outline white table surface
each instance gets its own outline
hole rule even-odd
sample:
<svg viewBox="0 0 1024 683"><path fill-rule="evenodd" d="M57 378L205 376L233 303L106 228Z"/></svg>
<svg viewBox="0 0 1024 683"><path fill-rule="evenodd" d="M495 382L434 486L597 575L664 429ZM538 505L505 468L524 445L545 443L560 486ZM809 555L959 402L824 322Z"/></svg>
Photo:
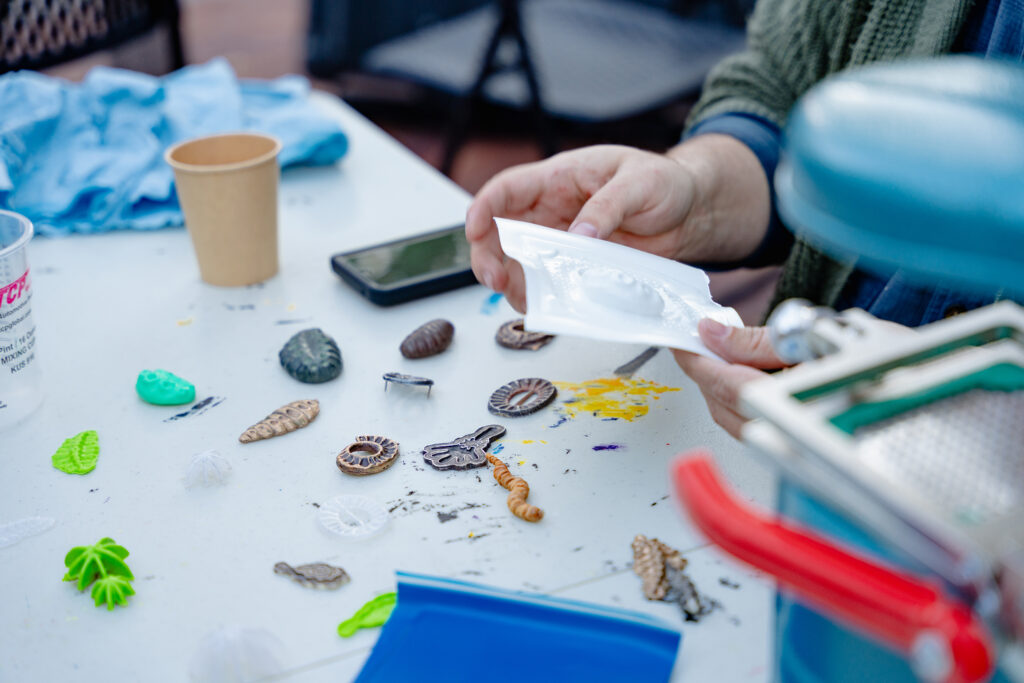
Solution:
<svg viewBox="0 0 1024 683"><path fill-rule="evenodd" d="M53 530L0 550L0 681L187 680L189 662L202 636L223 623L267 629L284 643L285 680L306 682L351 680L365 661L379 629L341 640L334 629L369 598L395 588L395 569L469 580L504 588L534 591L650 613L681 629L684 635L672 681L766 681L772 585L705 544L668 496L667 466L674 454L695 446L710 446L726 474L748 499L771 503L771 477L710 420L698 390L662 351L636 377L681 389L651 402L650 414L631 422L578 417L554 429L556 404L530 417L501 420L486 411L486 399L496 387L521 376L575 382L604 377L643 348L562 337L538 352L510 352L492 341L498 325L516 316L505 302L488 309L488 291L478 285L388 309L369 304L330 272L328 256L339 251L461 222L470 197L349 108L318 94L318 105L336 112L351 140L350 154L334 167L285 171L280 192L281 273L261 286L227 289L202 285L184 229L35 240L30 248L39 354L45 375L46 402L30 419L0 435L0 524L35 515L56 518ZM418 451L496 421L508 427L502 458L531 484L530 501L546 510L542 523L529 524L512 517L489 469L444 473L425 466ZM660 539L685 553L698 588L723 606L697 624L684 623L676 606L646 601L631 569L630 542L637 532ZM95 608L88 594L61 580L66 550L106 536L127 547L137 593L126 608ZM345 365L340 379L319 385L300 385L280 368L276 353L293 333L316 325L338 340ZM343 493L362 493L394 508L387 531L369 541L345 542L318 527L315 506ZM197 398L222 397L224 402L202 414L166 422L185 408L148 406L134 394L135 376L144 368L165 368L197 384ZM378 475L356 478L339 473L334 456L358 434L383 434L401 443L400 463ZM309 427L282 437L242 446L236 438L244 429L284 403L301 398L318 398L322 413ZM440 356L410 362L397 351L400 340L419 324L437 317L449 318L457 329L453 346ZM101 449L97 469L85 476L63 474L49 460L64 439L88 428L98 431ZM324 561L344 566L353 581L335 592L308 590L271 571L281 560L296 564ZM224 487L186 490L181 479L193 454L214 447L232 463L234 475ZM381 373L393 370L431 377L437 381L431 396L401 386L384 393ZM622 443L619 451L592 451L594 444ZM441 523L438 512L458 512L457 518Z"/></svg>

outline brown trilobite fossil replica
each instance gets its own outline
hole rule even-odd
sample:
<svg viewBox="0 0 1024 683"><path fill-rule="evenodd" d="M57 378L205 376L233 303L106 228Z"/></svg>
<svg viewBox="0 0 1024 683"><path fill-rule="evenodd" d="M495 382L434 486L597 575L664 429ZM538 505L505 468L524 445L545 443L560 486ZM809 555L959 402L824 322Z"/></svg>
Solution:
<svg viewBox="0 0 1024 683"><path fill-rule="evenodd" d="M310 399L294 401L276 410L261 421L245 430L239 439L244 444L285 434L306 426L319 414L319 401Z"/></svg>
<svg viewBox="0 0 1024 683"><path fill-rule="evenodd" d="M440 353L447 349L452 342L455 330L452 323L443 319L435 319L422 325L407 336L401 344L400 351L405 358L416 359L432 356Z"/></svg>

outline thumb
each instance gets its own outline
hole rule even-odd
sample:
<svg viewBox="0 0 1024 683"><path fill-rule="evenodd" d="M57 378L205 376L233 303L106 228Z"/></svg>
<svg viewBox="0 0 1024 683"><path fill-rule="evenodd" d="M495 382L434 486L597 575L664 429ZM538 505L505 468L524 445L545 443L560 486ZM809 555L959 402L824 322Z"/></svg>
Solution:
<svg viewBox="0 0 1024 683"><path fill-rule="evenodd" d="M707 347L728 362L740 364L762 369L777 369L787 366L778 357L772 348L767 327L734 327L725 325L711 319L702 319L697 326L701 339Z"/></svg>
<svg viewBox="0 0 1024 683"><path fill-rule="evenodd" d="M636 212L633 205L636 201L635 184L613 177L584 203L569 230L570 233L602 239L607 239L623 222L626 217Z"/></svg>

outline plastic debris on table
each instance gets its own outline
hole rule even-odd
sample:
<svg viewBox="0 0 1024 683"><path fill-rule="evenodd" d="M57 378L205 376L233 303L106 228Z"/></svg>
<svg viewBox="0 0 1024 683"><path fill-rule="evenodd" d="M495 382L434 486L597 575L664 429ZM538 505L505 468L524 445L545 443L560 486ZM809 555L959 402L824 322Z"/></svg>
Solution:
<svg viewBox="0 0 1024 683"><path fill-rule="evenodd" d="M46 517L28 517L0 525L0 548L10 546L24 539L44 533L54 526L56 520Z"/></svg>
<svg viewBox="0 0 1024 683"><path fill-rule="evenodd" d="M215 449L210 449L193 455L184 478L185 487L189 489L197 487L209 487L225 484L232 474L232 467L229 461L225 458Z"/></svg>
<svg viewBox="0 0 1024 683"><path fill-rule="evenodd" d="M94 430L87 430L65 440L51 458L51 462L55 468L69 474L87 474L96 468L99 452L98 433Z"/></svg>
<svg viewBox="0 0 1024 683"><path fill-rule="evenodd" d="M343 495L334 498L320 507L318 518L325 530L347 539L359 539L371 537L383 530L389 519L388 511L372 498L360 495Z"/></svg>
<svg viewBox="0 0 1024 683"><path fill-rule="evenodd" d="M280 639L265 629L229 625L220 627L204 635L194 653L188 668L189 680L193 683L249 683L275 676L284 670L285 649Z"/></svg>
<svg viewBox="0 0 1024 683"><path fill-rule="evenodd" d="M586 681L628 681L632 683L665 683L671 674L682 635L677 630L648 615L615 608L514 591L448 579L398 572L397 604L380 635L355 683L379 683L395 681L486 681L490 683L516 683L562 679ZM439 656L438 641L428 634L454 634L461 638L470 637L481 646L460 648L456 656ZM506 650L486 646L500 643Z"/></svg>
<svg viewBox="0 0 1024 683"><path fill-rule="evenodd" d="M63 578L64 581L74 581L79 591L83 591L95 581L91 594L96 605L106 604L109 610L113 610L114 605L127 605L127 597L135 593L130 583L134 576L124 560L130 554L125 548L119 545L111 538L105 537L93 545L73 547L67 554L64 561L68 571Z"/></svg>
<svg viewBox="0 0 1024 683"><path fill-rule="evenodd" d="M144 370L139 373L136 383L136 390L141 399L151 404L166 406L190 403L195 400L196 393L194 385L166 370L156 369L158 370Z"/></svg>
<svg viewBox="0 0 1024 683"><path fill-rule="evenodd" d="M349 619L340 623L337 629L338 635L346 638L351 636L361 629L378 627L385 624L396 606L397 594L392 592L383 594L367 602Z"/></svg>

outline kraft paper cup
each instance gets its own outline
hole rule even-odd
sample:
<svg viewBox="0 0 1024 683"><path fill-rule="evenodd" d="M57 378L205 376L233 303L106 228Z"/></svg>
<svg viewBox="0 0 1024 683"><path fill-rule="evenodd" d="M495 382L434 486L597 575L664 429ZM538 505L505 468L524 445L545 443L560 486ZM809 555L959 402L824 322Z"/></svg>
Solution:
<svg viewBox="0 0 1024 683"><path fill-rule="evenodd" d="M179 143L166 150L165 159L174 171L177 193L198 261L201 279L209 284L221 286L242 286L264 281L278 272L277 214L278 154L282 144L273 137L254 133L232 133L208 136Z"/></svg>

